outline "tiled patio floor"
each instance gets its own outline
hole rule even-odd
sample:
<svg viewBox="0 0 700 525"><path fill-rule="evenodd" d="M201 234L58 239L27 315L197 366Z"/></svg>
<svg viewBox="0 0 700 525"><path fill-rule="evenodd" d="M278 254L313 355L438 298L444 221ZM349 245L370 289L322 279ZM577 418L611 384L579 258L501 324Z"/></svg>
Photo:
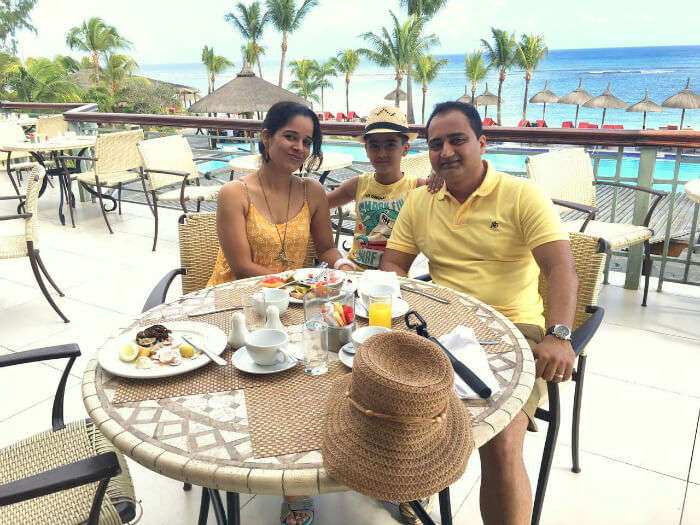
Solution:
<svg viewBox="0 0 700 525"><path fill-rule="evenodd" d="M563 393L564 416L541 523L700 524L700 465L694 460L700 407L700 288L667 284L663 293L650 292L649 308L640 308L641 293L622 289L623 275L612 274L613 284L604 287L600 301L607 311L603 327L589 347L589 361L583 406L581 474L570 472L570 415L572 388ZM67 296L56 300L72 322L64 325L45 301L34 280L27 260L0 260L0 353L76 341L84 352L74 368L66 393L66 419L86 417L80 394L80 379L85 363L110 332L140 311L150 289L167 270L178 266L176 211L164 210L157 253L150 252L153 220L147 207L126 203L123 216L109 215L116 233L109 236L95 204L78 204L76 229L61 226L56 216L56 190L50 190L40 201L42 255L51 274ZM0 447L49 427L52 398L63 363L25 365L0 371ZM200 490L184 493L180 483L158 475L130 461L138 499L142 499L145 524L196 523ZM390 513L381 503L351 492L317 497L318 524L371 523L395 523ZM455 524L478 523L479 461L475 453L464 476L451 490ZM244 496L243 523L278 523L279 498L267 496ZM534 483L537 475L544 437L543 433L528 435L525 445L526 466ZM0 200L0 215L13 212L13 204ZM0 180L0 195L12 193L4 175ZM180 293L177 282L169 295L174 298Z"/></svg>

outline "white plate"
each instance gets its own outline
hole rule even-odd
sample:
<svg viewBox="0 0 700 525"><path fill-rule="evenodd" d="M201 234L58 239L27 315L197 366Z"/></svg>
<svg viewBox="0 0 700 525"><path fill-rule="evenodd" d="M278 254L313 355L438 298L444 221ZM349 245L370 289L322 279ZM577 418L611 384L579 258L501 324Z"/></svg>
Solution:
<svg viewBox="0 0 700 525"><path fill-rule="evenodd" d="M392 319L404 316L410 309L410 305L404 300L396 297L392 299ZM359 300L355 300L355 312L357 316L366 319L368 318L368 314L367 309L363 302Z"/></svg>
<svg viewBox="0 0 700 525"><path fill-rule="evenodd" d="M355 291L357 287L357 283L354 277L348 276L350 275L345 275L345 281L342 287L342 290L351 293ZM316 268L309 268L305 269L296 270L294 276L296 281L297 280L303 281L303 279L297 279L297 276L305 277L308 276L308 273L315 273L320 270ZM290 304L303 304L303 300L295 298L290 295ZM285 286L280 286L280 288L285 288ZM292 287L288 288L291 290Z"/></svg>
<svg viewBox="0 0 700 525"><path fill-rule="evenodd" d="M354 344L351 342L345 344L341 347L339 351L342 351L352 356L356 353L354 348Z"/></svg>
<svg viewBox="0 0 700 525"><path fill-rule="evenodd" d="M346 366L350 368L353 368L354 356L346 352L341 347L341 349L338 353L339 360Z"/></svg>
<svg viewBox="0 0 700 525"><path fill-rule="evenodd" d="M231 360L234 367L244 372L255 374L268 374L275 373L290 369L296 365L297 361L284 352L280 351L281 357L279 361L275 365L264 366L257 364L253 360L244 345L234 353Z"/></svg>
<svg viewBox="0 0 700 525"><path fill-rule="evenodd" d="M115 375L128 378L147 379L172 376L186 373L199 368L212 361L204 354L200 354L191 359L183 358L181 364L176 366L166 365L160 365L154 362L152 367L148 369L140 369L135 367L135 361L127 362L119 360L119 351L126 344L136 345L135 340L135 335L146 327L141 327L124 332L101 348L98 354L98 363L107 371ZM217 355L222 353L226 346L227 340L226 334L217 327L203 322L185 321L164 322L166 327L172 331L173 343L177 344L186 343L182 339L183 335L198 347L204 347Z"/></svg>

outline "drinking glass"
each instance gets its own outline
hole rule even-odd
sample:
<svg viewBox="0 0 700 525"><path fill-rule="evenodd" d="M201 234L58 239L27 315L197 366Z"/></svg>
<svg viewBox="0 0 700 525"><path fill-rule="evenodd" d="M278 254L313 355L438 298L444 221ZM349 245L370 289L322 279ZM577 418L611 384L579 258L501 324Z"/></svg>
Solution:
<svg viewBox="0 0 700 525"><path fill-rule="evenodd" d="M305 372L312 375L320 375L326 373L328 369L328 325L318 318L304 322L302 337L303 359Z"/></svg>
<svg viewBox="0 0 700 525"><path fill-rule="evenodd" d="M374 289L369 295L368 300L368 310L369 326L380 326L388 328L391 328L392 320L392 295L390 291Z"/></svg>
<svg viewBox="0 0 700 525"><path fill-rule="evenodd" d="M243 302L243 310L246 320L246 327L251 332L265 327L266 320L265 315L261 315L259 312L258 304L251 295L246 298Z"/></svg>

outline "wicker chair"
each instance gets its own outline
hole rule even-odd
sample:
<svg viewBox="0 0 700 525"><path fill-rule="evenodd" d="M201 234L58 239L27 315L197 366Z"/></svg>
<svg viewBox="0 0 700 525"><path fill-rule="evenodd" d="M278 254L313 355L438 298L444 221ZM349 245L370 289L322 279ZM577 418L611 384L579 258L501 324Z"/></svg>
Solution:
<svg viewBox="0 0 700 525"><path fill-rule="evenodd" d="M29 170L39 163L34 161L29 153L21 152L10 152L1 150L7 154L6 159L1 159L0 170L6 172L16 192L19 193L19 185L21 178L21 173ZM25 142L26 138L23 130L21 126L15 122L8 121L6 122L0 122L0 144ZM13 178L12 171L15 171L17 175L17 181ZM7 166L11 159L12 163L10 165L10 170L8 171Z"/></svg>
<svg viewBox="0 0 700 525"><path fill-rule="evenodd" d="M144 312L164 302L169 288L173 281L178 275L182 275L182 293L187 294L205 288L214 268L219 248L219 242L216 224L216 213L197 213L193 214L182 215L179 220L179 239L181 267L170 271L161 280L152 291L143 308ZM315 265L316 251L314 243L310 238L308 245L304 266L309 267Z"/></svg>
<svg viewBox="0 0 700 525"><path fill-rule="evenodd" d="M559 206L585 212L588 216L584 219L564 222L568 231L580 231L606 240L612 250L625 249L643 242L645 258L642 272L645 277L642 305L646 307L652 265L650 239L654 232L649 226L653 212L667 192L655 190L643 187L595 180L590 158L583 148L572 148L559 150L528 157L526 163L528 177L537 183L548 196ZM594 220L595 214L595 186L604 185L647 193L655 196L642 225L622 223L612 223Z"/></svg>
<svg viewBox="0 0 700 525"><path fill-rule="evenodd" d="M0 200L6 200L15 199L24 204L24 213L4 216L0 216L0 221L7 221L7 227L0 229L0 259L28 257L36 280L45 298L61 318L68 324L68 318L61 312L48 291L42 277L42 273L60 296L64 295L57 286L47 271L36 247L37 243L37 230L38 220L37 209L39 192L45 172L44 168L40 166L34 166L28 179L26 195L1 196Z"/></svg>
<svg viewBox="0 0 700 525"><path fill-rule="evenodd" d="M113 211L118 205L118 214L122 213L121 205L122 189L123 185L141 179L141 159L137 147L137 143L143 140L143 131L139 129L132 131L125 131L99 135L96 139L94 157L82 157L70 155L63 155L58 158L63 164L66 180L71 181L75 179L79 182L97 188L94 193L97 197L104 220L110 234L114 233L107 217L107 211ZM66 170L66 160L94 162L93 169L70 176ZM118 193L117 201L111 209L107 210L103 198L103 188L116 188ZM73 219L72 205L69 208Z"/></svg>
<svg viewBox="0 0 700 525"><path fill-rule="evenodd" d="M575 384L572 430L572 472L580 473L579 454L579 431L580 415L586 360L585 348L597 331L603 319L604 311L597 303L605 260L609 247L606 240L570 231L569 236L579 282L572 338L572 345L577 357L576 367L571 378ZM560 408L559 383L547 382L547 397L542 399L534 417L548 422L548 427L535 496L531 523L535 525L539 523L560 424ZM548 293L546 280L540 275L539 288L540 294L543 298L545 313L548 307ZM424 281L430 281L430 275L426 274L415 278ZM548 403L548 409L541 408Z"/></svg>
<svg viewBox="0 0 700 525"><path fill-rule="evenodd" d="M158 218L157 205L158 201L179 202L185 214L188 214L187 201L192 200L196 202L198 213L202 201L215 200L218 196L220 186L200 186L199 174L195 162L199 160L213 160L208 157L193 158L191 150L185 137L178 135L171 135L139 142L138 147L146 176L143 180L145 193L151 195L152 207L155 222L153 252L156 248L158 233ZM157 191L175 185L179 185L179 189L174 189L159 193ZM190 182L195 182L196 186L187 185Z"/></svg>
<svg viewBox="0 0 700 525"><path fill-rule="evenodd" d="M68 125L62 115L55 115L51 116L38 117L36 125L36 135L40 137L48 136L50 138L65 134L68 130Z"/></svg>
<svg viewBox="0 0 700 525"><path fill-rule="evenodd" d="M80 351L76 344L58 346L24 351L0 356L0 368L27 363L64 358L68 361L55 394L52 415L52 429L33 436L0 450L0 523L6 524L53 523L79 523L111 525L126 523L135 518L136 510L133 487L127 466L122 455L107 441L90 419L65 424L63 420L63 401L66 382L71 368Z"/></svg>

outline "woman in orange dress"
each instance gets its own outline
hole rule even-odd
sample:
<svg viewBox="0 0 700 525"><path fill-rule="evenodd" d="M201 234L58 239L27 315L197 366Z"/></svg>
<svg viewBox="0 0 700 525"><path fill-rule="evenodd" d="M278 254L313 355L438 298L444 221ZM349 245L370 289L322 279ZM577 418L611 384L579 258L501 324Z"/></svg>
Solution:
<svg viewBox="0 0 700 525"><path fill-rule="evenodd" d="M309 178L301 178L293 174L302 167L309 171L316 170L322 161L321 145L322 135L319 122L315 114L308 107L292 102L279 102L271 107L263 123L262 137L259 145L262 161L259 171L223 185L218 198L217 225L220 247L216 264L208 285L212 286L237 279L269 274L303 267L309 240L313 240L318 258L338 269L354 270L354 265L340 254L333 244L329 207L325 191L318 182Z"/></svg>

